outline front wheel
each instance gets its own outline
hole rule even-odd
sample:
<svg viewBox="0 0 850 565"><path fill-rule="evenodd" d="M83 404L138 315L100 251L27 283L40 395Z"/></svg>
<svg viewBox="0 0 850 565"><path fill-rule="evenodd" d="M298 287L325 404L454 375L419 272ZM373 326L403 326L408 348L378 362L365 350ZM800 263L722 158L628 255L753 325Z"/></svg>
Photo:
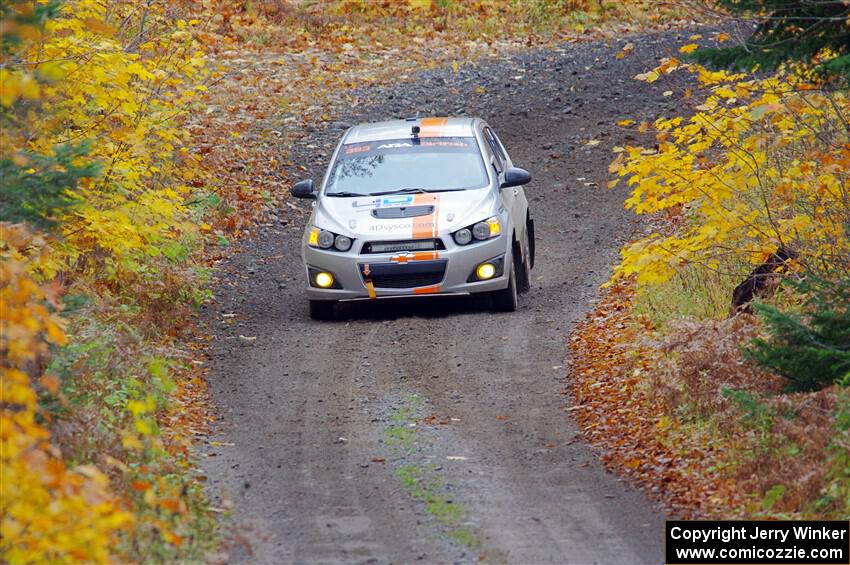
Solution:
<svg viewBox="0 0 850 565"><path fill-rule="evenodd" d="M326 301L310 300L309 303L310 317L314 320L320 320L325 321L334 319L336 301Z"/></svg>
<svg viewBox="0 0 850 565"><path fill-rule="evenodd" d="M531 287L531 271L533 259L531 255L531 245L530 234L527 229L522 241L524 245L518 246L514 245L514 255L515 261L517 256L521 256L521 261L517 266L517 287L518 293L525 293L529 291ZM517 251L521 249L521 255Z"/></svg>
<svg viewBox="0 0 850 565"><path fill-rule="evenodd" d="M490 293L495 310L503 312L512 312L516 311L518 304L515 267L512 260L508 287L502 290L494 291Z"/></svg>

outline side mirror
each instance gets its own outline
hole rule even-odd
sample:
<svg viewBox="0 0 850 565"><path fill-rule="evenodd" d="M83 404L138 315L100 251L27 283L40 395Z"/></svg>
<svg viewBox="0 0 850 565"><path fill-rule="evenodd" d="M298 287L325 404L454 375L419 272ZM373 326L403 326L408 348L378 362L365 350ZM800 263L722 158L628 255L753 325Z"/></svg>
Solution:
<svg viewBox="0 0 850 565"><path fill-rule="evenodd" d="M515 167L509 167L504 174L504 181L501 183L500 188L514 187L524 185L530 182L532 178L530 173L523 169Z"/></svg>
<svg viewBox="0 0 850 565"><path fill-rule="evenodd" d="M294 197L308 199L316 199L317 196L314 190L314 184L312 179L307 179L298 182L291 187L290 194Z"/></svg>

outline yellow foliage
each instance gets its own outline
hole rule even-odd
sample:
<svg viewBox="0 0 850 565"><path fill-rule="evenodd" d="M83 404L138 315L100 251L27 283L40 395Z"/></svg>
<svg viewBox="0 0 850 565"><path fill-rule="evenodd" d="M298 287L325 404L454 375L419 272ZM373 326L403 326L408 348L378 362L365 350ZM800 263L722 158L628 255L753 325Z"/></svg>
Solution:
<svg viewBox="0 0 850 565"><path fill-rule="evenodd" d="M166 4L133 1L73 0L63 3L59 16L46 22L44 33L25 50L23 60L45 62L34 66L41 83L28 74L2 70L3 105L8 106L21 98L39 98L39 113L26 113L27 126L21 132L38 132L38 136L10 140L3 153L24 149L49 156L57 144L87 142L92 146L88 158L101 164L101 177L82 183L75 195L79 203L61 222L66 245L55 250L59 261L109 273L118 277L122 269L135 270L145 256L161 254L163 246L195 232L184 203L187 196L176 183L199 176L198 159L183 149L189 137L178 120L196 104L195 97L207 75L203 53L186 23L181 20L173 21Z"/></svg>
<svg viewBox="0 0 850 565"><path fill-rule="evenodd" d="M659 142L656 150L627 146L609 168L627 181L632 190L625 206L640 215L669 210L683 210L688 220L673 236L651 235L624 248L615 277L635 276L642 285L664 282L687 263L695 262L712 269L721 263L741 266L742 272L782 247L793 251L801 268L823 274L850 264L850 202L847 197L850 178L850 128L846 117L850 114L850 99L846 92L825 92L792 75L777 75L762 79L742 80L745 75L709 70L697 65L674 65L665 59L661 67L637 77L651 82L672 68L685 68L713 90L692 118L659 119L654 124Z"/></svg>
<svg viewBox="0 0 850 565"><path fill-rule="evenodd" d="M31 14L45 3L16 0L0 20L0 29L22 41L13 51L0 52L0 119L0 157L26 168L29 154L55 156L58 145L87 143L90 150L73 165L99 164L100 175L84 179L68 191L76 203L56 219L57 237L34 233L20 225L0 224L0 313L3 330L0 334L0 464L3 476L0 503L0 561L11 563L58 562L106 562L116 557L118 540L135 523L153 518L134 517L110 491L108 478L93 465L66 466L58 449L50 443L50 432L38 418L36 384L55 392L58 380L42 373L49 360L50 346L65 346L64 320L57 315L61 285L55 278L63 273L65 281L81 275L116 281L139 270L153 268L145 262L166 252L177 241L194 239L201 229L193 223L187 203L199 173L198 158L187 149L188 133L181 127L180 118L192 109L207 73L204 56L189 24L175 18L171 3L133 0L70 0L60 3L59 15L39 26L34 18L21 25L14 17ZM154 398L128 408L134 418L123 434L126 449L140 450L155 446L157 429ZM169 544L179 545L180 539L164 524L156 529Z"/></svg>

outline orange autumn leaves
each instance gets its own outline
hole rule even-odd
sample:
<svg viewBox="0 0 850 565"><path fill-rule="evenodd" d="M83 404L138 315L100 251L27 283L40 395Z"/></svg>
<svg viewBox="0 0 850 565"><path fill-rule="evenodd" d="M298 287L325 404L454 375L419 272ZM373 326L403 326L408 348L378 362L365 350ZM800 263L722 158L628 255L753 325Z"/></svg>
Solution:
<svg viewBox="0 0 850 565"><path fill-rule="evenodd" d="M3 491L0 501L0 548L4 560L12 564L45 561L107 561L117 531L132 523L133 518L109 492L107 478L97 468L84 465L69 469L49 441L50 434L36 418L37 400L28 372L45 361L49 345L63 345L66 340L61 321L49 308L50 290L41 286L26 273L27 263L20 255L21 250L33 244L33 236L23 229L6 227L2 234L6 246L0 253L0 309L3 315L3 330L0 336L0 351L2 355L2 385L0 389L0 466L3 470Z"/></svg>
<svg viewBox="0 0 850 565"><path fill-rule="evenodd" d="M591 443L605 448L604 461L608 466L626 474L644 485L653 498L662 501L682 516L701 517L722 514L722 509L742 506L742 493L734 478L722 473L723 453L714 451L712 445L695 442L692 432L667 415L661 398L654 396L646 377L654 370L658 353L640 345L641 341L651 330L646 321L638 318L633 314L634 284L628 281L620 281L611 286L594 312L588 314L573 333L569 342L571 375L566 393L573 397L575 404L570 411Z"/></svg>

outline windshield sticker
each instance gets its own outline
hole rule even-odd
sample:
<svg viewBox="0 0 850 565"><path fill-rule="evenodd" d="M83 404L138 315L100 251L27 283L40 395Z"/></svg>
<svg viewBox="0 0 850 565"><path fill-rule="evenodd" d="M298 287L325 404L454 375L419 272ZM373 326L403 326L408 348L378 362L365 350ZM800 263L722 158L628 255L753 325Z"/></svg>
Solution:
<svg viewBox="0 0 850 565"><path fill-rule="evenodd" d="M346 146L345 151L345 155L351 155L364 153L368 153L371 148L369 144L357 144L355 145Z"/></svg>
<svg viewBox="0 0 850 565"><path fill-rule="evenodd" d="M385 207L404 206L412 204L414 199L413 195L405 195L403 196L396 196L380 198L375 198L368 200L352 200L352 208L363 209L373 209Z"/></svg>
<svg viewBox="0 0 850 565"><path fill-rule="evenodd" d="M377 146L377 149L400 149L417 147L422 148L442 147L468 149L470 143L460 140L447 140L445 141L412 141L385 143ZM346 151L346 154L368 151L368 145L366 149L358 151Z"/></svg>
<svg viewBox="0 0 850 565"><path fill-rule="evenodd" d="M458 137L456 138L404 139L383 141L376 145L375 142L354 143L343 146L340 157L342 159L360 159L367 157L392 154L429 153L478 153L478 147L473 137Z"/></svg>

